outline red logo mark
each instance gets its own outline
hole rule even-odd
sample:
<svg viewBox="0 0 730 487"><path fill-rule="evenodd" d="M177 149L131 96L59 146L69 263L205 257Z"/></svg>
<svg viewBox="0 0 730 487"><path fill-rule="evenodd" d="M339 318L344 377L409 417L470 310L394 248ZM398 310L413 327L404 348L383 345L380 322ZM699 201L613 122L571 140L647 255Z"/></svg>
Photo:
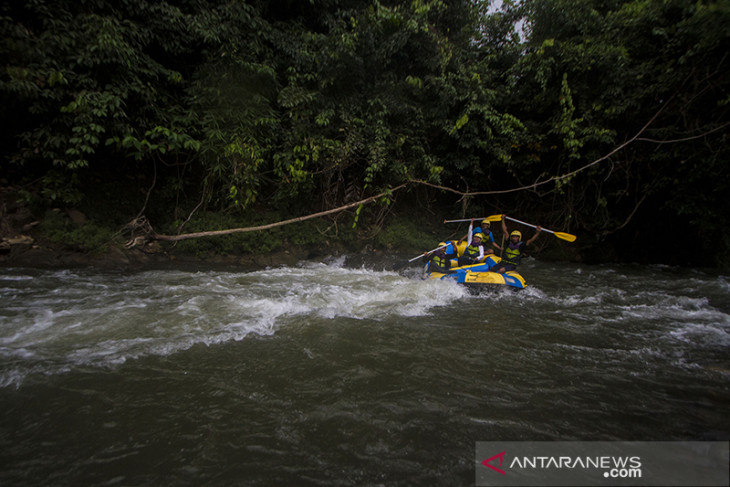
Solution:
<svg viewBox="0 0 730 487"><path fill-rule="evenodd" d="M506 475L506 472L490 464L491 461L499 457L499 467L501 467L503 463L503 458L506 452L504 451L487 459L482 462L482 466L483 465L503 475Z"/></svg>

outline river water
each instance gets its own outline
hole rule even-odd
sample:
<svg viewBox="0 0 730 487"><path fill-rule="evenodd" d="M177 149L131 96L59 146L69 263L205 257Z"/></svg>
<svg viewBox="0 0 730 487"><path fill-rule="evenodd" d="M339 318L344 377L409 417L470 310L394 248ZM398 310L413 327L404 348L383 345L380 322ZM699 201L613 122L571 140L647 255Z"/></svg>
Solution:
<svg viewBox="0 0 730 487"><path fill-rule="evenodd" d="M473 485L475 442L519 440L730 440L730 275L667 267L587 266L527 261L521 268L529 287L522 291L505 290L475 296L453 283L420 280L418 265L397 273L373 264L336 259L252 272L206 268L137 271L0 269L0 485Z"/></svg>

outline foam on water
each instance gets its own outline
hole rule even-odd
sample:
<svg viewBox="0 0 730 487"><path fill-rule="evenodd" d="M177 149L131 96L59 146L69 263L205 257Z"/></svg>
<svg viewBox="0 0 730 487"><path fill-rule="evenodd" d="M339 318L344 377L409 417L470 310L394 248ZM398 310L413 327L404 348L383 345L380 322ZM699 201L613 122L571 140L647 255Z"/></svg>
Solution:
<svg viewBox="0 0 730 487"><path fill-rule="evenodd" d="M392 272L344 268L341 260L328 264L314 263L247 273L152 271L127 275L108 273L57 271L41 273L29 281L30 276L14 274L0 276L3 300L13 303L0 316L0 387L19 383L30 373L54 374L82 366L112 366L147 355L168 355L191 347L196 344L212 345L243 339L251 334L267 336L295 321L343 318L378 321L399 317L413 317L429 314L433 308L447 305L465 295L464 289L455 284L410 279Z"/></svg>
<svg viewBox="0 0 730 487"><path fill-rule="evenodd" d="M81 367L107 367L149 355L170 355L198 344L210 346L245 339L248 335L271 336L284 327L324 321L335 327L340 319L362 320L365 327L374 322L400 322L408 318L426 316L461 299L477 307L487 306L494 319L511 320L514 310L525 316L539 315L543 327L566 330L577 336L631 336L638 349L656 349L666 353L674 346L699 346L721 350L730 345L730 313L727 307L727 278L695 275L678 279L673 269L654 269L645 275L620 268L574 268L565 273L563 266L528 268L529 286L520 292L504 289L475 298L451 281L420 280L416 269L411 276L364 268L346 268L342 259L324 263L311 263L252 272L219 272L149 271L130 274L90 271L7 271L0 275L0 296L4 305L0 310L0 387L21 383L28 374L54 374Z"/></svg>

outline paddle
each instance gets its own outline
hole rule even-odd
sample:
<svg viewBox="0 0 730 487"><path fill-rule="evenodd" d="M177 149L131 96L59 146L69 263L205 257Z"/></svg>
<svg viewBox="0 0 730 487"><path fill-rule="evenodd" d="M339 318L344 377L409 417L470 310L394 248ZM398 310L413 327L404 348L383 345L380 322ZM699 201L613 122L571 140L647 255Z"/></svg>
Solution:
<svg viewBox="0 0 730 487"><path fill-rule="evenodd" d="M398 270L403 267L410 263L419 259L427 255L440 249L448 247L452 243L448 243L444 245L439 247L438 247L423 254L418 255L418 256L411 259L406 262L402 262L394 266L394 270Z"/></svg>
<svg viewBox="0 0 730 487"><path fill-rule="evenodd" d="M418 256L413 258L408 261L409 263L414 261L440 249L448 247L451 244L449 243L448 243L444 245L436 248Z"/></svg>
<svg viewBox="0 0 730 487"><path fill-rule="evenodd" d="M568 233L560 232L556 232L542 227L542 230L553 234L559 238L570 242L574 242L577 238L576 236ZM529 227L536 228L536 226L513 218L505 215L494 215L497 216L504 217L505 219L513 221L524 225Z"/></svg>
<svg viewBox="0 0 730 487"><path fill-rule="evenodd" d="M444 223L468 222L469 222L473 220L477 221L482 220L480 221L486 220L490 222L494 222L501 221L503 215L491 215L491 216L479 218L460 219L452 220L444 220L443 224Z"/></svg>

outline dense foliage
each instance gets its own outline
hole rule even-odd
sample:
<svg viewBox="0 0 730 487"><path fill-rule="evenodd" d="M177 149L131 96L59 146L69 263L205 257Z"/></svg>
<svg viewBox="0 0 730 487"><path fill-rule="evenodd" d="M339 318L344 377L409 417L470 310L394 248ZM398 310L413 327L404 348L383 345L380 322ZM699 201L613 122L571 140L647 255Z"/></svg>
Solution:
<svg viewBox="0 0 730 487"><path fill-rule="evenodd" d="M730 3L722 1L654 0L543 0L505 1L499 10L489 10L489 2L474 0L168 0L13 0L0 5L2 134L2 184L16 189L37 207L78 206L95 218L119 226L141 212L172 231L197 211L236 213L245 219L264 211L300 215L342 205L412 180L411 190L427 188L434 205L470 204L473 212L510 212L554 228L579 234L586 250L611 242L624 259L713 265L730 255L730 238L722 229L730 223L724 200L729 184L727 132L730 97ZM112 198L116 204L113 214L93 214L100 200ZM420 211L421 200L410 211Z"/></svg>

